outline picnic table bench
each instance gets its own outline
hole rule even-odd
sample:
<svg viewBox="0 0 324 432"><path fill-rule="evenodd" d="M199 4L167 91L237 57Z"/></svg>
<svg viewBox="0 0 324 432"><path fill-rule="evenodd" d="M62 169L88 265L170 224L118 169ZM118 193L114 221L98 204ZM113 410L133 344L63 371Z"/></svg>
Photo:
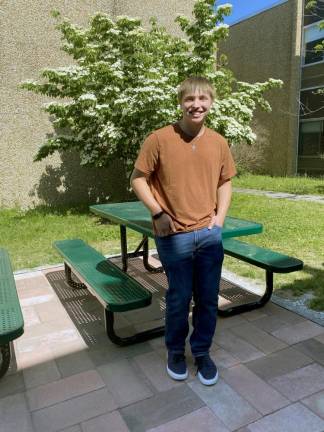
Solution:
<svg viewBox="0 0 324 432"><path fill-rule="evenodd" d="M18 297L14 278L8 252L4 249L0 247L0 379L4 376L9 367L11 359L11 354L10 343L15 339L22 335L24 331L24 324L23 317Z"/></svg>
<svg viewBox="0 0 324 432"><path fill-rule="evenodd" d="M288 273L303 269L303 262L296 258L292 257L255 245L247 243L232 238L228 238L223 240L224 253L237 259L241 260L265 270L266 274L266 288L263 296L255 302L248 303L241 305L237 305L232 308L230 308L220 311L220 315L225 316L229 316L264 306L270 299L273 291L273 273Z"/></svg>
<svg viewBox="0 0 324 432"><path fill-rule="evenodd" d="M150 305L152 300L152 294L147 290L138 282L120 269L115 264L108 260L100 253L80 239L58 241L54 242L54 246L64 259L65 273L68 284L73 288L87 288L91 294L95 296L104 307L105 325L107 334L111 341L121 346L129 345L147 340L164 334L164 327L159 327L140 332L128 337L121 337L116 334L114 328L114 313L128 311L145 307ZM81 283L76 282L72 279L71 270L80 279Z"/></svg>

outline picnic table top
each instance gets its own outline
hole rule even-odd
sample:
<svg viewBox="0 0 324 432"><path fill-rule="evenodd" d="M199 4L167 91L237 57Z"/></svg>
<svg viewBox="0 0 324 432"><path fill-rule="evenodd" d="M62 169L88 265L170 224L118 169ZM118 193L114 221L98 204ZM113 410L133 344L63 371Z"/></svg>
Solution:
<svg viewBox="0 0 324 432"><path fill-rule="evenodd" d="M90 205L90 211L101 217L109 220L120 225L126 226L149 237L154 238L151 216L148 210L141 201L128 202L107 204ZM262 231L262 224L255 222L227 216L225 222L222 233L223 238L243 236L261 233Z"/></svg>

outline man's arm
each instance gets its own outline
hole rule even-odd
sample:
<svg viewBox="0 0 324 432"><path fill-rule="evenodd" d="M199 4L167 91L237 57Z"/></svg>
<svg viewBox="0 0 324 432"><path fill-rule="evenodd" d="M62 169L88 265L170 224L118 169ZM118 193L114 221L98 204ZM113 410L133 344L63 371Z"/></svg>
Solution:
<svg viewBox="0 0 324 432"><path fill-rule="evenodd" d="M135 168L131 176L131 185L136 195L144 204L150 211L153 216L163 211L159 204L155 199L152 193L148 184L148 177L142 172ZM168 214L163 213L161 217L154 221L155 231L158 236L164 236L168 235L172 232L176 231L172 220Z"/></svg>
<svg viewBox="0 0 324 432"><path fill-rule="evenodd" d="M228 180L222 184L218 187L217 192L217 214L212 218L208 227L210 229L215 225L222 227L231 201L232 191L232 187L231 180Z"/></svg>

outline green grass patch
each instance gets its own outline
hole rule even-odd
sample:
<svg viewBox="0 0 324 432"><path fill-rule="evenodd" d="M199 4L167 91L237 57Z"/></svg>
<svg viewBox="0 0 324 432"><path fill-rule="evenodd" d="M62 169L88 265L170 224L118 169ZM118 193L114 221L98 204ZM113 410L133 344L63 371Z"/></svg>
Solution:
<svg viewBox="0 0 324 432"><path fill-rule="evenodd" d="M303 194L324 195L324 177L318 178L312 178L304 176L286 177L275 177L249 174L246 174L235 177L233 180L233 187L255 189L269 191L292 193L293 194Z"/></svg>

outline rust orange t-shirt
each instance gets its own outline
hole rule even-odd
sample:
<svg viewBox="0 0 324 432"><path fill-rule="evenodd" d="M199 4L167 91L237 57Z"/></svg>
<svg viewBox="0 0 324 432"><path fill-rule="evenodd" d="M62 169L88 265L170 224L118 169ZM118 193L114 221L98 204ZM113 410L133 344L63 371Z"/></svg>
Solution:
<svg viewBox="0 0 324 432"><path fill-rule="evenodd" d="M196 230L208 226L210 219L215 213L217 206L217 187L236 174L235 165L226 139L215 131L205 127L203 134L199 137L192 138L184 132L178 124L173 124L152 132L145 140L135 163L135 168L149 176L149 185L154 197L164 211L173 219L177 232Z"/></svg>

